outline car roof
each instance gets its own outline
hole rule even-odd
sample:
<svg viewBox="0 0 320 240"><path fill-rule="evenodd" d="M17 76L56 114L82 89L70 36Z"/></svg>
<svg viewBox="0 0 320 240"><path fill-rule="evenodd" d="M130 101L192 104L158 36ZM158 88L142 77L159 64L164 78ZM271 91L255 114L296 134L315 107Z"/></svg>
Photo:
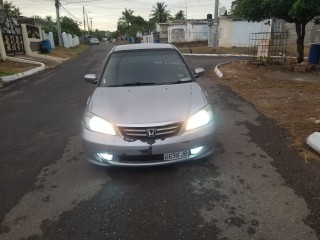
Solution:
<svg viewBox="0 0 320 240"><path fill-rule="evenodd" d="M122 51L141 50L156 49L158 50L161 49L176 49L173 45L169 44L153 43L143 43L139 44L132 44L122 45L116 46L113 51L113 52Z"/></svg>

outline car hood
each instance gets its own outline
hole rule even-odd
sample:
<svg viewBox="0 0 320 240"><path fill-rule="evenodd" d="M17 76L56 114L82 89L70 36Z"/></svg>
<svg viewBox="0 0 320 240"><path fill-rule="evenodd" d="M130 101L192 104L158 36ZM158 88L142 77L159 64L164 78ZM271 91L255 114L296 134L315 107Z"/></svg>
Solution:
<svg viewBox="0 0 320 240"><path fill-rule="evenodd" d="M105 119L118 126L124 125L151 124L158 124L184 121L190 116L205 106L207 103L204 93L200 87L195 81L190 83L164 85L125 87L97 87L92 96L89 103L89 111Z"/></svg>

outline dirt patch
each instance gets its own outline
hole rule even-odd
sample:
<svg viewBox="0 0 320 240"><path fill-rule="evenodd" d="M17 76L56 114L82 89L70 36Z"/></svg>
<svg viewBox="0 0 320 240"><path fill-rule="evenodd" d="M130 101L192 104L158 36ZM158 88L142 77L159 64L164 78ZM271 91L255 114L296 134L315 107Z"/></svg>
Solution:
<svg viewBox="0 0 320 240"><path fill-rule="evenodd" d="M320 156L310 149L305 142L307 137L312 133L320 130L320 68L304 73L296 73L285 69L281 66L258 66L248 65L246 61L242 61L224 65L219 68L221 72L225 75L218 80L221 84L229 86L232 90L238 93L245 99L253 104L257 110L273 120L277 124L285 129L289 134L290 147L297 151L303 156L305 160L316 160L320 161Z"/></svg>
<svg viewBox="0 0 320 240"><path fill-rule="evenodd" d="M11 75L29 70L38 66L39 65L30 64L26 63L16 62L8 60L4 61L1 60L0 63L0 77L3 76Z"/></svg>

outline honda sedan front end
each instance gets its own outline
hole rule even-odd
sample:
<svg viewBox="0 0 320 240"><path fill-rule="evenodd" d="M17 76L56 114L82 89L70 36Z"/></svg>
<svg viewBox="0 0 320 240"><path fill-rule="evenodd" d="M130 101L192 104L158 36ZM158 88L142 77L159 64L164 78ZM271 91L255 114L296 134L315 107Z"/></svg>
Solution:
<svg viewBox="0 0 320 240"><path fill-rule="evenodd" d="M202 158L211 154L214 150L215 134L215 125L214 112L207 100L204 92L194 79L203 73L202 68L192 72L186 64L183 58L176 48L168 44L137 44L139 45L118 46L113 49L109 55L99 80L93 75L87 75L85 80L97 83L97 87L88 102L82 121L82 141L87 158L92 163L104 166L155 166Z"/></svg>

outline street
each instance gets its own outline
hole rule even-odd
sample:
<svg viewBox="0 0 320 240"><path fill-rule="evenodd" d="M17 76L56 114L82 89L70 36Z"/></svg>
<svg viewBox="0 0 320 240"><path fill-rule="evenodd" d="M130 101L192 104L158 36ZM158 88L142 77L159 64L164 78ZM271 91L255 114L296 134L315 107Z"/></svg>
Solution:
<svg viewBox="0 0 320 240"><path fill-rule="evenodd" d="M298 155L286 146L286 134L272 122L256 111L254 107L228 88L216 84L208 68L234 59L223 57L207 57L185 56L191 68L206 67L206 73L199 81L213 106L218 128L216 151L211 157L198 161L158 167L138 168L103 168L92 165L85 160L80 140L80 120L88 98L95 86L85 82L82 77L88 73L99 74L102 62L113 44L101 44L93 47L77 58L61 64L56 67L26 78L0 91L0 122L1 128L0 157L0 239L172 239L309 239L320 239L320 218L319 165L305 163Z"/></svg>

